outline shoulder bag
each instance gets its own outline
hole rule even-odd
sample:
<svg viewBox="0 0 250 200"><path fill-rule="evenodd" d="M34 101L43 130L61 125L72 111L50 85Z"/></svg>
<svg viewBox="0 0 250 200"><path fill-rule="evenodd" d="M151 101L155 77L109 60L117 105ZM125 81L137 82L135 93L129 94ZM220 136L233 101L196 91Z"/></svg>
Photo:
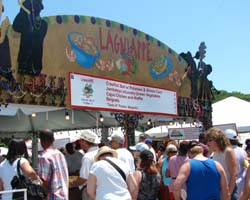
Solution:
<svg viewBox="0 0 250 200"><path fill-rule="evenodd" d="M124 172L125 171L121 171L123 170L115 164L115 163L108 159L103 159L106 161L114 167L120 174L126 183L126 176Z"/></svg>
<svg viewBox="0 0 250 200"><path fill-rule="evenodd" d="M27 194L28 200L41 200L45 198L47 196L43 187L39 184L32 182L32 180L25 176L20 173L20 160L19 158L17 165L17 175L13 177L12 181L11 182L12 189L21 189L26 188L27 190ZM23 192L17 192L13 193L13 199L23 199L24 195Z"/></svg>

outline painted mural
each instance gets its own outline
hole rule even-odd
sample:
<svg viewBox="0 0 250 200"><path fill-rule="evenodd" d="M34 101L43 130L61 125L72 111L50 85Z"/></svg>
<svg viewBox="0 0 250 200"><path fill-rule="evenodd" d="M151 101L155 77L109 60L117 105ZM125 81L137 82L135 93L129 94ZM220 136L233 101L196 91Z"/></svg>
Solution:
<svg viewBox="0 0 250 200"><path fill-rule="evenodd" d="M12 26L7 18L1 21L0 52L0 102L19 103L60 106L69 107L68 88L68 80L69 72L75 72L124 81L128 83L133 83L168 89L176 91L179 98L179 112L181 115L192 116L197 113L194 105L200 93L198 86L199 82L199 74L195 74L196 70L191 70L187 54L179 55L172 49L155 38L134 28L106 19L101 19L96 17L73 15L69 16L65 15L42 17L40 15L41 10L46 8L44 8L41 0L19 0L20 10L15 17ZM181 112L183 106L187 110L191 110L188 114Z"/></svg>
<svg viewBox="0 0 250 200"><path fill-rule="evenodd" d="M7 27L5 39L1 46L5 55L0 57L7 59L1 68L2 76L14 81L17 85L17 88L12 88L12 93L16 93L16 97L22 95L32 97L24 97L23 101L27 98L33 98L32 104L37 97L31 96L36 94L43 96L44 91L51 92L62 82L67 91L67 81L68 72L77 72L107 77L134 83L138 83L170 89L177 91L180 96L189 96L189 80L182 80L186 65L185 61L175 52L170 48L153 37L138 30L119 23L108 20L93 17L81 16L62 16L40 17L40 12L43 8L41 1L24 1L12 25L3 21L2 25L2 29ZM37 89L31 86L39 82ZM40 99L43 104L45 100ZM15 102L15 97L11 100ZM29 95L24 94L26 91Z"/></svg>

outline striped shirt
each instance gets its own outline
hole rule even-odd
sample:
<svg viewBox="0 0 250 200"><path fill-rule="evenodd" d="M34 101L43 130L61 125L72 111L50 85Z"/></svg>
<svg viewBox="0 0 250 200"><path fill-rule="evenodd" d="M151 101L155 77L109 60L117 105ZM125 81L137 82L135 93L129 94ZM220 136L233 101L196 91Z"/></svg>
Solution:
<svg viewBox="0 0 250 200"><path fill-rule="evenodd" d="M68 170L66 161L64 156L59 150L55 149L51 146L45 150L44 151L39 159L38 173L42 180L43 180L49 183L48 194L47 200L68 200L68 189L69 185L68 176Z"/></svg>

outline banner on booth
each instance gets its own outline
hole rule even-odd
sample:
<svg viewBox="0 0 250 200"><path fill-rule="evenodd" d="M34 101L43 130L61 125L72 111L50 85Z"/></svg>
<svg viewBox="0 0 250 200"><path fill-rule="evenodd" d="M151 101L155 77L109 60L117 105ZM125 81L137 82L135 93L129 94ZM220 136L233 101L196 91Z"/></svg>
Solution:
<svg viewBox="0 0 250 200"><path fill-rule="evenodd" d="M115 80L102 78L95 76L91 76L83 74L74 73L70 73L69 77L70 99L70 103L71 107L75 108L79 108L94 109L116 111L155 114L171 115L176 116L177 114L177 95L175 91L168 90L160 88L143 85L133 84Z"/></svg>

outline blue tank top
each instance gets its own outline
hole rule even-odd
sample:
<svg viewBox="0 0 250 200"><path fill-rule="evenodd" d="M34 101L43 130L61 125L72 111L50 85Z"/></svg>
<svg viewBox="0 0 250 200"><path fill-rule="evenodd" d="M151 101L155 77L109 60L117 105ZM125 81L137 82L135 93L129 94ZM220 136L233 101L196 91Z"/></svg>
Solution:
<svg viewBox="0 0 250 200"><path fill-rule="evenodd" d="M165 173L166 175L166 171L168 167L168 161L166 155L163 159L162 165L161 172L162 179L165 186L168 186L171 180L171 178L167 177L166 177Z"/></svg>
<svg viewBox="0 0 250 200"><path fill-rule="evenodd" d="M214 160L210 159L205 160L203 161L194 159L190 159L192 160L189 160L190 166L190 173L188 178L186 182L187 188L187 200L220 200L220 174L215 164Z"/></svg>

